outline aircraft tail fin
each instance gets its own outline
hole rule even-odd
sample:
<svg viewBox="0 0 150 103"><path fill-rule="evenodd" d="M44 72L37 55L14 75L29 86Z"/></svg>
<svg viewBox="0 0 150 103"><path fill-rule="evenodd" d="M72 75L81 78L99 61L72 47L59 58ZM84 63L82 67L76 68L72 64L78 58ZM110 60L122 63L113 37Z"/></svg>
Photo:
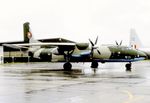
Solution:
<svg viewBox="0 0 150 103"><path fill-rule="evenodd" d="M129 43L130 47L131 47L135 49L137 49L143 47L143 45L140 40L135 30L133 29L131 29L130 32L130 45Z"/></svg>
<svg viewBox="0 0 150 103"><path fill-rule="evenodd" d="M41 41L35 40L33 36L29 25L31 24L28 22L27 22L23 24L24 38L24 42L27 43L39 43ZM40 46L30 46L30 50L31 49L35 50L41 48Z"/></svg>
<svg viewBox="0 0 150 103"><path fill-rule="evenodd" d="M35 40L33 36L29 25L31 24L28 22L27 22L23 24L24 38L24 42L27 43L35 43L40 41L36 40Z"/></svg>

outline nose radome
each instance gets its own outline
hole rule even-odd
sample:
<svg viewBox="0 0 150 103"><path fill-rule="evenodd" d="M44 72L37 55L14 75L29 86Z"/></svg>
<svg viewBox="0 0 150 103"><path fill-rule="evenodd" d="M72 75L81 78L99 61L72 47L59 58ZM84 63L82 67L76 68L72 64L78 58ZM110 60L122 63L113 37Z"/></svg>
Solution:
<svg viewBox="0 0 150 103"><path fill-rule="evenodd" d="M144 52L140 51L138 51L139 58L140 57L147 57L147 56Z"/></svg>

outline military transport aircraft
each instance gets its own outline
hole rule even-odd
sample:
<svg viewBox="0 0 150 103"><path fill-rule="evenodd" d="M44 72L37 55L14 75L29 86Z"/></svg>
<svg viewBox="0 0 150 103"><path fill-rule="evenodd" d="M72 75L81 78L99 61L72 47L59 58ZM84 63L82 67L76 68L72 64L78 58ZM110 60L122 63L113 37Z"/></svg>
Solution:
<svg viewBox="0 0 150 103"><path fill-rule="evenodd" d="M89 39L91 45L90 47L89 43L80 43L72 42L68 43L64 42L41 42L34 39L29 26L29 22L25 22L23 26L24 30L24 40L30 43L14 44L4 44L2 45L7 46L12 48L23 49L27 49L27 51L30 57L32 58L45 59L47 58L51 60L52 61L61 61L66 62L63 66L64 70L71 70L72 66L73 65L69 62L91 62L91 68L98 68L98 62L104 63L107 62L127 62L127 64L125 66L127 71L131 71L131 62L137 61L145 59L146 55L142 52L132 48L125 46L121 46L122 42L120 44L116 42L117 45L106 45L96 46L96 45L98 41L98 36L95 41L96 42L94 42Z"/></svg>
<svg viewBox="0 0 150 103"><path fill-rule="evenodd" d="M135 30L136 29L131 29L130 34L130 41L129 46L133 48L133 49L137 49L142 51L143 52L147 55L147 59L150 59L150 48L144 47L144 46L141 41Z"/></svg>

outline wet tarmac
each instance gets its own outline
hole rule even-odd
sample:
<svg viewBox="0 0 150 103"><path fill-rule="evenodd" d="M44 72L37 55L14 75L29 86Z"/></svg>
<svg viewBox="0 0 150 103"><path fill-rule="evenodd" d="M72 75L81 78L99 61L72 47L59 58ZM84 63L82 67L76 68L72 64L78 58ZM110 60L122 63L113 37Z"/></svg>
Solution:
<svg viewBox="0 0 150 103"><path fill-rule="evenodd" d="M132 68L133 68L132 72L126 72L124 67L125 63L113 63L99 64L99 69L97 69L95 73L90 67L90 63L73 63L73 71L69 72L61 70L64 63L20 63L8 64L0 65L0 103L150 103L150 61L143 61L141 62L137 62L133 63Z"/></svg>

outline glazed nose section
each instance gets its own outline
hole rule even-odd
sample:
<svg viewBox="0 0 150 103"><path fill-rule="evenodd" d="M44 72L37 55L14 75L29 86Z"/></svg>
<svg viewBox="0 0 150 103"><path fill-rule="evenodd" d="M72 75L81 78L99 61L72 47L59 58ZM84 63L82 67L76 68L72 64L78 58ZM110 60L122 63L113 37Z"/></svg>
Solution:
<svg viewBox="0 0 150 103"><path fill-rule="evenodd" d="M147 56L144 52L140 51L138 51L137 55L138 53L138 57L142 57L146 58Z"/></svg>

